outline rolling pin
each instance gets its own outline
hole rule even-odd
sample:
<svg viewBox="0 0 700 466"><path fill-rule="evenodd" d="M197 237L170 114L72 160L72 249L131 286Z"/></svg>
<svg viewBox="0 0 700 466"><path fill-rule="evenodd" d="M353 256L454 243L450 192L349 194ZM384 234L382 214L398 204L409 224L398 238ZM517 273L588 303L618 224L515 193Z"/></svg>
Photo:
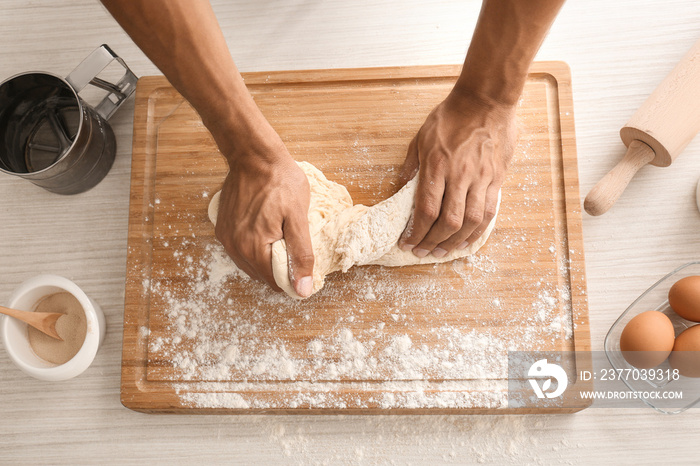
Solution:
<svg viewBox="0 0 700 466"><path fill-rule="evenodd" d="M620 196L637 171L648 163L661 167L669 166L700 130L700 40L698 40L684 57L635 113L629 121L620 131L621 139L628 148L624 157L589 193L584 202L584 209L591 215L597 216L606 212Z"/></svg>

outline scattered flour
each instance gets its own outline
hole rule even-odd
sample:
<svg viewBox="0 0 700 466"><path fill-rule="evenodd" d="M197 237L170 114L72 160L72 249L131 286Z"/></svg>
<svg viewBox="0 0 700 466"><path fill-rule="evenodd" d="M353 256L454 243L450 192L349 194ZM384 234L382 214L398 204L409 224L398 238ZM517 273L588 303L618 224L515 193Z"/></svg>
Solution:
<svg viewBox="0 0 700 466"><path fill-rule="evenodd" d="M529 416L512 415L505 416L335 416L320 418L299 417L287 418L255 416L245 418L255 431L261 431L292 465L354 465L375 464L386 465L422 463L429 457L436 464L462 464L535 465L558 464L571 465L580 464L581 444L561 436L558 428L563 418L551 415ZM339 424L343 425L343 442L316 442Z"/></svg>
<svg viewBox="0 0 700 466"><path fill-rule="evenodd" d="M313 409L357 410L378 409L398 412L423 409L506 408L508 351L548 349L559 347L572 348L573 328L568 256L557 253L569 250L564 238L561 244L531 239L531 231L516 227L494 229L488 254L480 253L447 264L423 265L408 281L398 281L393 270L375 266L353 268L340 279L329 275L326 286L304 304L276 293L239 272L218 242L200 227L202 219L162 200L155 211L160 215L172 215L164 229L154 234L154 251L171 256L168 268L154 269L142 280L143 291L150 296L151 321L160 325L139 328L139 337L148 348L149 360L158 361L148 379L171 381L183 404L196 408L256 410ZM540 200L548 187L527 182L521 189L504 193L502 219L512 226L519 211L551 209ZM508 267L512 257L525 268L547 264L545 272L536 274ZM512 293L514 287L523 293Z"/></svg>
<svg viewBox="0 0 700 466"><path fill-rule="evenodd" d="M230 260L221 246L213 242L205 247L206 254L197 262L186 252L192 240L184 240L184 246L171 252L185 272L184 287L174 287L168 279L152 278L149 283L151 295L161 300L161 311L168 326L160 331L143 327L139 335L149 341L149 353L171 365L174 370L172 377L182 402L196 408L257 409L313 408L358 409L373 407L386 410L435 408L452 409L476 407L502 408L507 406L507 351L529 349L545 338L571 338L571 324L567 292L540 280L536 299L531 304L527 325L521 325L511 334L491 330L487 325L448 325L437 317L443 312L454 312L459 303L441 300L442 288L439 278L424 280L407 289L389 278L391 273L376 267L354 269L352 280L336 283L319 293L323 299L355 295L359 298L338 311L336 322L315 330L314 336L301 347L284 333L305 328L316 320L305 305L273 292L229 267ZM434 266L448 268L464 279L465 287L484 288L484 278L498 272L496 264L484 255L475 255L464 261ZM432 303L435 320L427 331L414 333L415 323L424 317L411 312L416 303ZM254 290L255 300L245 305L226 295L225 289L232 279ZM384 318L364 327L366 313L377 301L382 303ZM256 391L271 392L271 381L285 381L271 397L248 396ZM507 299L493 298L485 302L494 309L507 306ZM523 319L523 313L514 313L513 322Z"/></svg>

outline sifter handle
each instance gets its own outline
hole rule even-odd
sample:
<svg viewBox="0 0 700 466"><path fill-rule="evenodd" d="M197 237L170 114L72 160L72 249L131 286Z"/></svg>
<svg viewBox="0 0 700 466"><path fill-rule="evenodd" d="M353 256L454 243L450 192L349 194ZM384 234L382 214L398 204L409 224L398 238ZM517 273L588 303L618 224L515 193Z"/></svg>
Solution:
<svg viewBox="0 0 700 466"><path fill-rule="evenodd" d="M107 45L103 44L86 57L65 79L78 93L89 84L109 92L95 108L96 112L105 119L109 119L135 90L138 78L128 67L122 58L116 55ZM117 83L112 83L97 77L114 59L125 69L125 73Z"/></svg>

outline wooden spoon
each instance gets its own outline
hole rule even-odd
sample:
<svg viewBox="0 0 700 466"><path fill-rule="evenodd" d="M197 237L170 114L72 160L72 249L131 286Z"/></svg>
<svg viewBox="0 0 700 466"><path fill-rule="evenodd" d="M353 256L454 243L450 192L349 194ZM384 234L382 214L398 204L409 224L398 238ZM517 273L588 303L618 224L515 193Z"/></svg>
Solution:
<svg viewBox="0 0 700 466"><path fill-rule="evenodd" d="M0 306L0 314L4 314L24 322L49 336L62 341L63 340L56 331L56 321L66 314L58 313L36 312L23 311Z"/></svg>

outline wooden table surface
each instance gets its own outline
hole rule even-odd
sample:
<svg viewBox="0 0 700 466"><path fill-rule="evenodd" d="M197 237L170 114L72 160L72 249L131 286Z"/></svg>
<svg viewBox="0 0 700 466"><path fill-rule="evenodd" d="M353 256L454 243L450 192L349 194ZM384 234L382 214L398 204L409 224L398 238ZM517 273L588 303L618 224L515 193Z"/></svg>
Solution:
<svg viewBox="0 0 700 466"><path fill-rule="evenodd" d="M108 328L107 338L92 367L80 377L63 383L48 383L30 379L13 366L4 352L0 350L0 463L94 462L225 462L301 464L448 463L518 464L522 463L617 464L692 463L700 453L697 435L700 409L668 417L644 407L617 410L592 408L578 414L557 416L323 417L150 416L132 412L119 405L119 388L133 103L129 104L112 119L119 146L116 162L107 178L90 192L70 197L54 196L20 179L0 175L0 303L5 304L19 283L39 273L55 273L72 279L105 309ZM442 64L461 63L481 4L476 1L275 1L242 0L238 2L215 2L215 8L235 59L243 71ZM660 2L572 0L565 6L537 59L567 61L572 68L581 196L624 154L617 131L700 35L700 3L691 0ZM583 223L593 349L601 349L605 333L619 314L645 289L670 270L700 256L700 214L695 204L695 187L700 177L700 139L696 139L670 168L644 167L610 213L598 218L584 216ZM97 45L107 42L140 76L158 72L95 0L65 2L3 0L0 11L0 78L30 70L47 70L64 76Z"/></svg>

